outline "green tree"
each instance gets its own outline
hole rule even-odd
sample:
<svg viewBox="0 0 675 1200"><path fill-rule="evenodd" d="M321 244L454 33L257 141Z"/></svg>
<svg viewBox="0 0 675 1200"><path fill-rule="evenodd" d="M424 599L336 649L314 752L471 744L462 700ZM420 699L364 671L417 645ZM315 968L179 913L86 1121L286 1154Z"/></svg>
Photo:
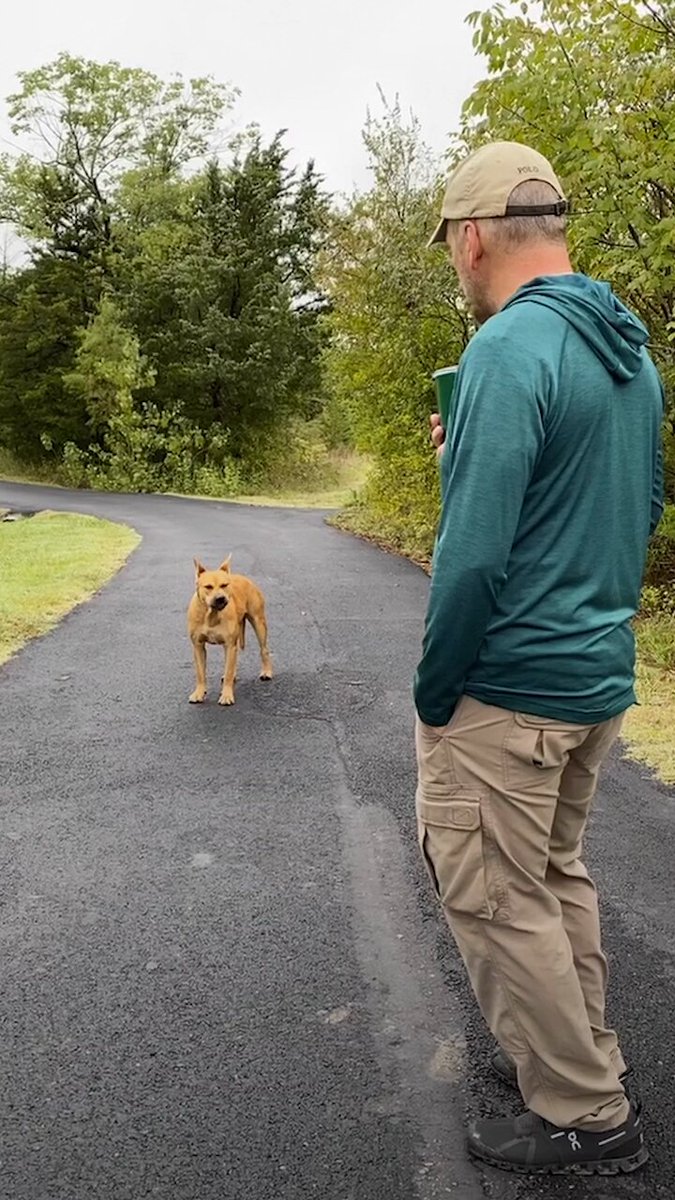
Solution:
<svg viewBox="0 0 675 1200"><path fill-rule="evenodd" d="M423 554L431 549L437 516L437 470L429 445L428 415L435 403L431 377L434 369L456 362L472 330L452 272L442 254L427 252L425 245L438 214L440 169L423 143L418 122L404 116L398 103L386 105L380 119L369 117L364 134L373 180L372 188L334 216L322 265L322 278L333 308L326 321L331 338L326 354L327 382L332 404L345 414L358 447L372 457L373 468L365 493L360 520L394 543Z"/></svg>
<svg viewBox="0 0 675 1200"><path fill-rule="evenodd" d="M651 332L653 351L665 380L668 399L667 437L671 494L675 494L675 155L675 4L670 0L576 0L546 0L540 5L514 1L471 16L476 50L487 60L487 77L475 88L464 107L462 129L453 149L454 155L493 137L528 141L552 159L565 182L574 209L569 231L573 253L579 268L608 280L645 321Z"/></svg>
<svg viewBox="0 0 675 1200"><path fill-rule="evenodd" d="M19 73L20 90L7 99L13 134L24 141L24 151L17 157L3 156L0 174L0 210L29 242L63 253L87 254L106 273L113 244L117 193L121 177L132 168L150 168L170 179L209 150L211 135L224 109L231 103L234 93L227 86L205 79L164 81L149 72L111 62L102 64L64 53L42 68Z"/></svg>
<svg viewBox="0 0 675 1200"><path fill-rule="evenodd" d="M280 135L265 147L255 133L237 146L228 166L212 161L199 175L180 185L156 185L149 205L143 180L130 182L127 198L130 220L122 289L129 318L137 332L144 352L156 370L155 401L164 404L179 398L185 414L206 430L214 423L230 432L233 450L241 455L263 443L292 417L311 415L317 407L320 387L321 314L325 303L314 278L314 264L326 220L327 202L312 164L298 177L289 167Z"/></svg>
<svg viewBox="0 0 675 1200"><path fill-rule="evenodd" d="M110 295L119 280L126 214L123 199L125 181L135 174L156 187L180 186L181 174L209 150L216 123L234 95L232 89L207 79L162 81L147 71L125 68L114 62L101 64L64 54L47 66L19 74L20 88L8 101L14 135L23 143L23 151L0 159L0 217L12 222L31 247L29 265L13 275L6 273L0 288L0 438L17 452L30 459L48 445L57 455L67 441L82 446L91 438L84 392L65 385L66 377L73 372L80 330L98 313L104 287Z"/></svg>
<svg viewBox="0 0 675 1200"><path fill-rule="evenodd" d="M7 274L0 284L0 443L28 461L40 459L48 448L58 456L66 441L84 444L87 438L87 412L83 399L69 394L64 385L64 374L72 368L77 328L85 322L97 299L97 288L93 288L90 274L79 261L37 254L30 265L20 272Z"/></svg>
<svg viewBox="0 0 675 1200"><path fill-rule="evenodd" d="M77 331L79 345L76 352L74 369L64 375L64 384L83 401L89 416L89 424L95 433L105 430L114 415L128 413L132 410L134 393L154 384L154 374L141 354L136 336L123 324L118 306L112 298L104 295L101 300L97 312L87 327Z"/></svg>

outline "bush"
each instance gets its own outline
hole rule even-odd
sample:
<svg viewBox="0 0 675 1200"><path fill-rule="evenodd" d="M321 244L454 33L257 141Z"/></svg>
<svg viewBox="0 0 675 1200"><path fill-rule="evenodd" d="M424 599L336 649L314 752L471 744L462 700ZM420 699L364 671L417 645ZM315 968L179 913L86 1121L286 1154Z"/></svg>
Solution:
<svg viewBox="0 0 675 1200"><path fill-rule="evenodd" d="M227 453L228 437L225 431L214 428L205 433L185 417L178 407L161 411L154 404L148 403L137 409L128 405L110 417L101 445L91 445L87 452L68 442L64 449L61 470L62 481L71 486L135 492L174 491L219 496L235 495L241 488L241 473L236 461Z"/></svg>

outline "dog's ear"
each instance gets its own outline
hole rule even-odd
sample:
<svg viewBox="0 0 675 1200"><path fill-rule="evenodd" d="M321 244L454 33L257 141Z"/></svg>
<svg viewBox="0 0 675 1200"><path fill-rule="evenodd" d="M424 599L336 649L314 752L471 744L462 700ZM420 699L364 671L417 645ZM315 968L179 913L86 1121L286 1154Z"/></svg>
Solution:
<svg viewBox="0 0 675 1200"><path fill-rule="evenodd" d="M231 563L232 553L220 564L219 570L225 572L229 572Z"/></svg>
<svg viewBox="0 0 675 1200"><path fill-rule="evenodd" d="M197 577L204 573L206 569L198 559L194 558L194 563L196 571Z"/></svg>

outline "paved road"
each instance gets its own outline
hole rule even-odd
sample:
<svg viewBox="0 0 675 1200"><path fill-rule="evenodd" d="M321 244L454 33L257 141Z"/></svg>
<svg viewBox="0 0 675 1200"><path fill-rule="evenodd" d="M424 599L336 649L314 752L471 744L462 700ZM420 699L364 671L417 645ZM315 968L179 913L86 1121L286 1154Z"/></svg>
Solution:
<svg viewBox="0 0 675 1200"><path fill-rule="evenodd" d="M126 568L99 596L0 670L0 875L2 988L0 994L0 1197L4 1200L385 1200L534 1200L664 1200L675 1195L673 993L675 970L674 796L633 765L615 759L605 777L589 844L605 900L605 926L614 974L612 1006L631 1060L639 1065L650 1118L652 1165L641 1178L534 1183L475 1169L464 1160L461 1132L467 1113L512 1111L513 1097L483 1076L487 1041L417 861L412 830L411 682L428 580L412 566L326 527L319 514L246 508L165 498L77 494L0 483L0 504L77 509L131 522L145 538ZM236 568L255 577L267 592L277 679L260 685L253 648L243 658L236 708L223 711L213 701L221 662L211 660L211 703L190 707L191 657L183 628L195 554L213 565L231 550Z"/></svg>

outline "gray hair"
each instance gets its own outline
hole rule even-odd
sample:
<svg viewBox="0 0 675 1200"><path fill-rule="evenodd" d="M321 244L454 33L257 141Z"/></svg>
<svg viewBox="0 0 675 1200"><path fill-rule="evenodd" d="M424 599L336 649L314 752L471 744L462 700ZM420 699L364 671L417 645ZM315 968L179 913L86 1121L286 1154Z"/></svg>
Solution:
<svg viewBox="0 0 675 1200"><path fill-rule="evenodd" d="M566 217L548 214L532 216L509 216L480 220L480 226L488 227L491 240L502 248L507 249L521 246L527 243L542 242L566 243ZM534 206L551 204L561 199L552 184L539 180L527 180L516 186L509 196L508 204L516 206Z"/></svg>
<svg viewBox="0 0 675 1200"><path fill-rule="evenodd" d="M474 218L493 245L506 252L528 244L545 243L566 244L566 216L549 215L509 216L490 218ZM559 194L551 184L541 180L527 180L517 185L509 195L508 204L521 207L553 204L560 200ZM462 220L448 219L446 228L454 235L462 224Z"/></svg>

